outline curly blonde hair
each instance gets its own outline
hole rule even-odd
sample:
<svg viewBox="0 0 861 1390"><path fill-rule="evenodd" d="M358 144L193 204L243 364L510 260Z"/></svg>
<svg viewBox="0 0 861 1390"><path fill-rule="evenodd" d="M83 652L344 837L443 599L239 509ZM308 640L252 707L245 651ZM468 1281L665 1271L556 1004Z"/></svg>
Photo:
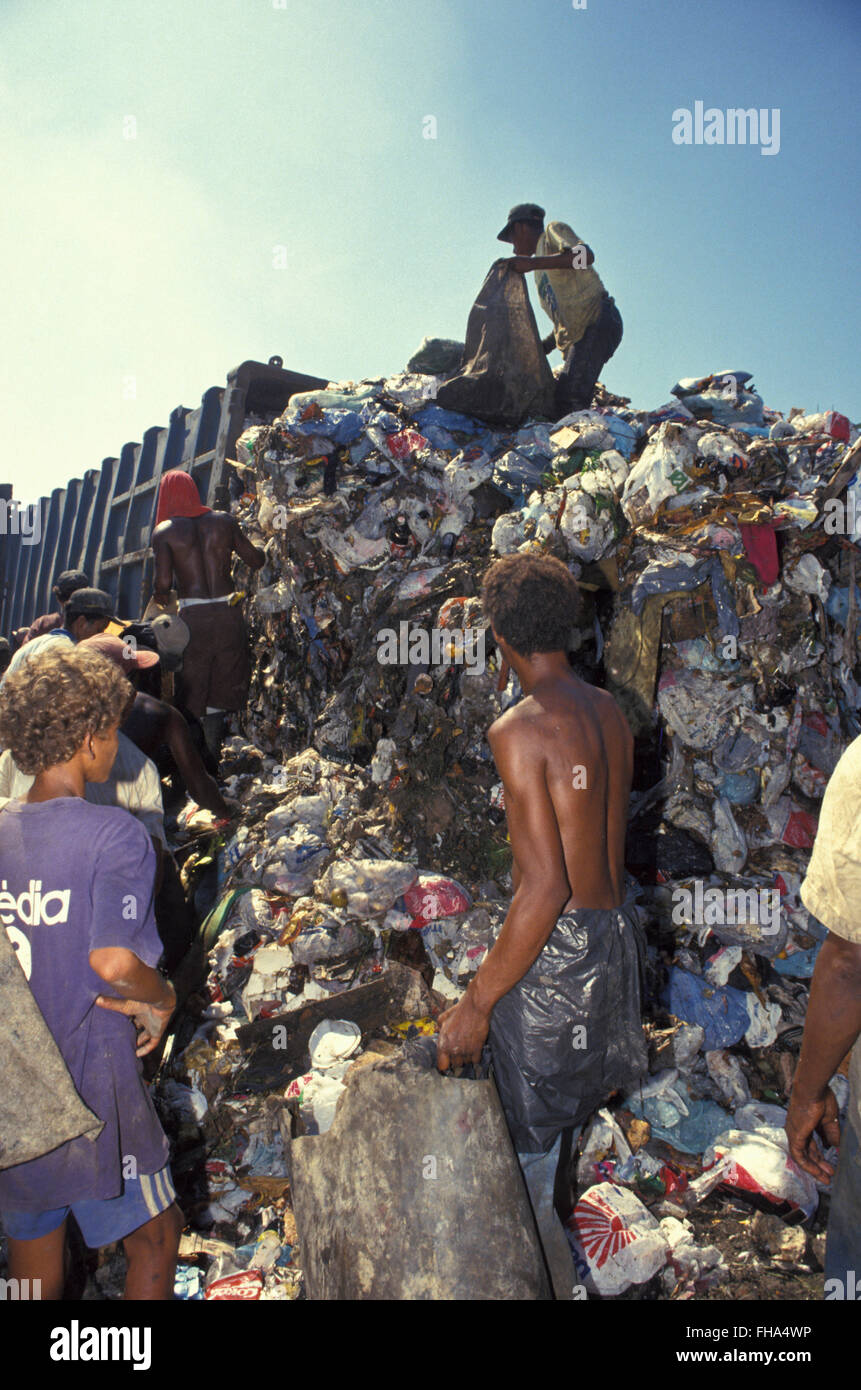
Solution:
<svg viewBox="0 0 861 1390"><path fill-rule="evenodd" d="M71 760L89 734L103 736L124 718L134 697L133 687L115 664L96 652L58 642L57 651L49 650L24 661L11 675L7 675L0 690L0 745L9 749L18 768L29 776Z"/></svg>

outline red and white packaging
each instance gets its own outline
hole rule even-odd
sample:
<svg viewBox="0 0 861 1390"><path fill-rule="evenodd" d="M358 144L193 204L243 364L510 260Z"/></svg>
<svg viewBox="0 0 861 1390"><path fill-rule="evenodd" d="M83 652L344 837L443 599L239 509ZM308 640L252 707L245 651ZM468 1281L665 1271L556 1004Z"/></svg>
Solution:
<svg viewBox="0 0 861 1390"><path fill-rule="evenodd" d="M618 1295L635 1284L645 1283L665 1265L669 1250L669 1244L659 1224L634 1193L605 1181L589 1188L577 1203L569 1220L567 1228L577 1275L588 1291L602 1295Z"/></svg>
<svg viewBox="0 0 861 1390"><path fill-rule="evenodd" d="M780 841L792 847L802 849L812 849L816 834L817 821L814 816L791 801L789 797L783 796L772 806L765 808L764 813L775 841Z"/></svg>
<svg viewBox="0 0 861 1390"><path fill-rule="evenodd" d="M236 1272L216 1280L205 1289L205 1300L255 1301L261 1298L263 1287L263 1275L259 1269Z"/></svg>
<svg viewBox="0 0 861 1390"><path fill-rule="evenodd" d="M437 875L420 873L415 884L406 891L403 896L406 911L412 914L411 928L420 929L432 921L460 915L468 911L473 903L468 891L454 880Z"/></svg>
<svg viewBox="0 0 861 1390"><path fill-rule="evenodd" d="M413 453L427 447L428 440L414 429L405 429L404 430L388 435L386 439L386 447L393 458L399 461L409 457Z"/></svg>
<svg viewBox="0 0 861 1390"><path fill-rule="evenodd" d="M764 1124L754 1131L729 1130L719 1136L703 1155L703 1173L722 1160L729 1163L722 1182L738 1191L754 1193L777 1205L788 1203L804 1212L807 1217L812 1216L818 1206L818 1193L814 1179L799 1168L789 1156L787 1136L784 1129Z"/></svg>

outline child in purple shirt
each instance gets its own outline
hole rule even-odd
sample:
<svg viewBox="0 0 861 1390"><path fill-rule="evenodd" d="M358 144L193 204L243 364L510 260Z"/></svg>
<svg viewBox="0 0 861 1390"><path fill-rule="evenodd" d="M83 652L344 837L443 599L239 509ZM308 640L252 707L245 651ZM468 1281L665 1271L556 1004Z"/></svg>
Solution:
<svg viewBox="0 0 861 1390"><path fill-rule="evenodd" d="M144 828L122 809L85 802L85 784L106 780L116 755L118 727L134 694L118 667L97 653L59 643L9 676L0 692L0 745L9 746L18 767L36 777L25 801L10 802L0 813L0 926L6 930L47 1025L60 1050L81 1098L103 1123L99 1136L75 1139L40 1157L0 1171L0 1216L9 1241L9 1277L41 1280L42 1298L62 1298L65 1222L71 1210L89 1247L123 1240L127 1258L126 1299L171 1299L181 1222L167 1162L168 1146L144 1082L139 1060L157 1046L175 1007L174 989L153 967L162 952L152 910L155 857Z"/></svg>

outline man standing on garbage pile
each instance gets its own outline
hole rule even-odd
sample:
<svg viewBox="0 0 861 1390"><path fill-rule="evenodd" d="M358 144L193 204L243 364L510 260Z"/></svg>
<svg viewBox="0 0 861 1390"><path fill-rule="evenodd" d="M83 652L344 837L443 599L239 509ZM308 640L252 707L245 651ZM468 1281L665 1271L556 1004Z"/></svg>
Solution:
<svg viewBox="0 0 861 1390"><path fill-rule="evenodd" d="M562 1154L563 1131L574 1131L614 1090L634 1084L648 1067L640 1018L640 930L636 914L625 902L624 844L633 762L633 740L625 718L611 696L584 683L573 673L567 655L580 604L574 577L553 557L515 554L495 562L485 576L482 601L503 660L517 675L524 697L494 723L487 735L503 785L512 856L514 896L500 934L460 1002L442 1015L438 1046L439 1068L479 1058L488 1033L497 1087L528 1187L557 1296L571 1297L573 1279L570 1250L553 1206L554 1179Z"/></svg>
<svg viewBox="0 0 861 1390"><path fill-rule="evenodd" d="M190 634L183 658L182 683L183 701L202 724L208 746L218 760L226 712L240 710L246 703L251 671L248 631L238 602L232 592L230 561L234 553L255 572L265 563L265 553L250 542L230 513L213 511L202 504L193 478L180 470L170 470L161 479L155 529L151 538L155 560L154 602L164 608L169 603L171 586L175 577L180 612Z"/></svg>
<svg viewBox="0 0 861 1390"><path fill-rule="evenodd" d="M811 985L799 1064L794 1077L786 1124L790 1154L799 1166L821 1182L828 1183L835 1171L824 1159L814 1136L818 1129L828 1147L839 1145L839 1159L832 1189L825 1257L825 1297L856 1299L855 1270L861 1277L861 1040L861 862L861 736L844 751L826 788L808 870L800 891L804 906L829 929L818 954ZM841 1133L837 1100L828 1083L851 1048L850 1089L847 1119Z"/></svg>
<svg viewBox="0 0 861 1390"><path fill-rule="evenodd" d="M98 589L79 588L71 595L64 608L63 625L24 642L13 655L6 672L7 676L19 669L21 665L57 643L78 643L90 636L103 632L114 616L114 600L107 592Z"/></svg>
<svg viewBox="0 0 861 1390"><path fill-rule="evenodd" d="M78 589L91 587L90 577L83 571L70 570L60 573L53 587L53 593L58 603L58 611L40 616L30 626L24 639L25 644L36 637L64 626L65 607L71 597Z"/></svg>
<svg viewBox="0 0 861 1390"><path fill-rule="evenodd" d="M541 344L548 353L558 346L565 359L557 378L555 407L557 419L573 411L589 408L600 373L621 342L623 329L620 313L593 266L594 253L565 222L553 221L544 228L544 209L534 204L520 204L511 209L507 223L496 239L514 244L515 256L506 263L520 273L535 271L539 298L555 329Z"/></svg>
<svg viewBox="0 0 861 1390"><path fill-rule="evenodd" d="M92 1249L123 1240L127 1259L125 1298L171 1299L181 1222L168 1164L168 1145L142 1078L140 1060L156 1047L175 1008L174 990L153 967L162 951L151 912L155 859L145 831L124 810L87 803L86 786L106 779L116 754L119 724L128 702L129 683L99 654L57 643L55 649L11 675L0 693L0 733L21 769L36 778L25 800L11 802L0 811L0 859L3 865L3 920L35 999L83 1101L103 1124L97 1140L81 1136L42 1156L0 1171L0 1213L9 1244L9 1277L41 1280L41 1298L57 1300L63 1296L65 1226L70 1211Z"/></svg>

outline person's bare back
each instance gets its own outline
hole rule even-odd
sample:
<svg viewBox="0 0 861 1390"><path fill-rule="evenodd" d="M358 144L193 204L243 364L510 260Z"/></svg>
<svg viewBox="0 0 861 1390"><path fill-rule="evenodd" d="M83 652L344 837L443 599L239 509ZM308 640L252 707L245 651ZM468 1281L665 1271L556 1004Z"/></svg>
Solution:
<svg viewBox="0 0 861 1390"><path fill-rule="evenodd" d="M512 861L513 898L500 932L459 1004L442 1016L437 1060L444 1070L453 1057L477 1061L495 1008L528 974L558 925L568 923L562 934L575 929L577 913L592 918L592 933L604 938L608 952L623 920L631 918L625 890L624 846L633 767L633 739L623 714L610 695L583 682L573 673L567 653L572 624L579 610L579 594L570 572L554 557L518 553L495 561L485 577L482 598L503 663L499 686L503 689L510 667L517 676L524 697L494 722L487 735L503 787ZM620 981L626 977L619 958L613 967ZM575 976L578 968L575 950L570 966Z"/></svg>
<svg viewBox="0 0 861 1390"><path fill-rule="evenodd" d="M180 598L217 599L229 594L233 588L230 571L233 553L255 570L263 563L263 555L246 537L233 517L227 513L214 511L194 518L176 517L160 524L153 532L152 542L155 559L155 575L154 592L157 601L164 601L175 579L177 592Z"/></svg>
<svg viewBox="0 0 861 1390"><path fill-rule="evenodd" d="M545 818L548 834L558 839L570 892L563 911L579 908L610 910L624 901L624 852L626 823L633 768L633 739L622 712L609 694L585 684L571 672L539 683L528 696L498 719L489 731L489 739L506 791L506 802L513 846L519 842L518 810L521 799L529 798L531 815ZM512 874L515 891L524 871L515 854Z"/></svg>

